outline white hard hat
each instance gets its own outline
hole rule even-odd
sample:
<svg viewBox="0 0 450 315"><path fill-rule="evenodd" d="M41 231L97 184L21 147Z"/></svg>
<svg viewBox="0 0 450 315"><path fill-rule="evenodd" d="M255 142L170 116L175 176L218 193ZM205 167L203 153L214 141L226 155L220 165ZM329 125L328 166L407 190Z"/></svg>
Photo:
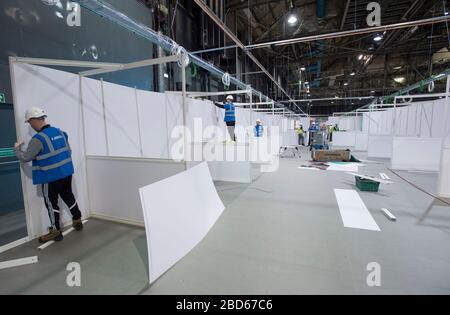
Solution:
<svg viewBox="0 0 450 315"><path fill-rule="evenodd" d="M233 101L234 99L234 98L232 95L228 95L226 98L226 100L230 100Z"/></svg>
<svg viewBox="0 0 450 315"><path fill-rule="evenodd" d="M256 122L258 123L262 123L261 119L257 119Z"/></svg>
<svg viewBox="0 0 450 315"><path fill-rule="evenodd" d="M25 121L26 123L30 121L30 119L35 119L47 117L47 115L44 109L33 107L35 108L29 108L31 109L27 110L25 117Z"/></svg>

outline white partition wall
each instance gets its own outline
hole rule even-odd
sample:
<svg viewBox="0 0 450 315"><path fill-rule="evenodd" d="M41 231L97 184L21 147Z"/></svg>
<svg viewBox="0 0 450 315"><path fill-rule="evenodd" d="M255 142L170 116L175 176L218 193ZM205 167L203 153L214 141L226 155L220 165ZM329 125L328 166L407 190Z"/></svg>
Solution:
<svg viewBox="0 0 450 315"><path fill-rule="evenodd" d="M90 203L91 215L101 218L139 225L143 225L144 221L139 196L139 189L143 186L151 184L184 171L185 169L184 163L179 163L161 160L161 161L138 158L89 157L87 158L88 182L89 190L93 192L90 196Z"/></svg>
<svg viewBox="0 0 450 315"><path fill-rule="evenodd" d="M450 198L450 141L447 141L443 146L441 157L442 158L440 172L438 188L440 196L446 198Z"/></svg>
<svg viewBox="0 0 450 315"><path fill-rule="evenodd" d="M383 136L369 135L368 150L368 157L379 158L389 158L389 160L392 156L393 141L393 137L391 136Z"/></svg>
<svg viewBox="0 0 450 315"><path fill-rule="evenodd" d="M141 144L138 117L137 102L135 90L131 88L110 83L104 82L103 87L105 110L106 125L109 151L109 156L124 157L135 157L142 156L141 149Z"/></svg>
<svg viewBox="0 0 450 315"><path fill-rule="evenodd" d="M338 147L354 148L356 145L356 132L354 131L352 132L350 131L346 132L334 132L333 135L333 146Z"/></svg>
<svg viewBox="0 0 450 315"><path fill-rule="evenodd" d="M147 158L164 159L169 159L168 136L167 119L166 96L165 94L139 90L136 90L137 94L139 117L140 134L141 138L143 157Z"/></svg>
<svg viewBox="0 0 450 315"><path fill-rule="evenodd" d="M405 137L395 137L393 140L392 165L392 169L405 170L428 171L438 172L440 168L440 164L442 144L442 138L427 138Z"/></svg>
<svg viewBox="0 0 450 315"><path fill-rule="evenodd" d="M18 137L28 143L35 132L24 122L25 112L31 107L41 107L47 111L49 123L67 132L69 136L69 140L73 153L73 160L76 172L73 183L74 192L84 216L88 215L87 210L87 195L82 120L79 89L80 89L79 76L65 72L42 67L19 63L13 63L12 68L12 81L15 92L15 101L14 105ZM40 188L33 185L31 178L31 168L26 164L23 168L23 183L26 212L28 217L29 236L34 238L46 232L49 225L49 219ZM71 223L71 218L66 205L61 204L63 223Z"/></svg>
<svg viewBox="0 0 450 315"><path fill-rule="evenodd" d="M108 153L105 116L102 87L102 81L86 78L82 78L82 97L85 128L86 135L90 135L86 139L86 154L91 155L95 155L106 156Z"/></svg>
<svg viewBox="0 0 450 315"><path fill-rule="evenodd" d="M357 132L356 135L355 151L367 151L369 143L368 144L369 138L369 134L367 133L361 132Z"/></svg>

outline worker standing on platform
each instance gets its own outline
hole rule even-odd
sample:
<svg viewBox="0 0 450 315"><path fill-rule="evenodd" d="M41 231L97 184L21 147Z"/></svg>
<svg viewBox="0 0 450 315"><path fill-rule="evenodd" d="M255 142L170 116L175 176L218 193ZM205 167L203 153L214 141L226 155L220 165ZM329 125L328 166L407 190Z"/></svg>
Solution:
<svg viewBox="0 0 450 315"><path fill-rule="evenodd" d="M236 108L234 104L233 105L234 97L230 95L226 97L226 101L224 104L216 103L215 104L216 106L220 108L225 109L225 115L224 122L226 123L228 132L230 136L232 142L236 142L237 141L235 133L236 123Z"/></svg>
<svg viewBox="0 0 450 315"><path fill-rule="evenodd" d="M300 125L297 129L296 131L298 135L298 144L301 146L305 146L305 144L304 137L305 133L304 129L303 124L300 124Z"/></svg>
<svg viewBox="0 0 450 315"><path fill-rule="evenodd" d="M254 134L256 138L262 138L264 135L264 125L263 127L262 122L259 118L256 122L256 125L254 129Z"/></svg>
<svg viewBox="0 0 450 315"><path fill-rule="evenodd" d="M74 173L74 167L71 156L72 154L68 139L68 135L59 129L51 126L46 122L47 114L43 109L37 108L30 108L26 114L26 122L37 132L32 139L25 152L20 149L25 144L22 140L15 144L15 151L18 158L23 164L32 161L32 177L34 185L41 185L45 204L49 215L51 226L48 234L39 238L39 243L45 243L51 241L62 241L63 237L61 229L61 215L58 200L60 196L69 208L73 218L73 227L78 231L83 230L82 215L72 190L72 177Z"/></svg>

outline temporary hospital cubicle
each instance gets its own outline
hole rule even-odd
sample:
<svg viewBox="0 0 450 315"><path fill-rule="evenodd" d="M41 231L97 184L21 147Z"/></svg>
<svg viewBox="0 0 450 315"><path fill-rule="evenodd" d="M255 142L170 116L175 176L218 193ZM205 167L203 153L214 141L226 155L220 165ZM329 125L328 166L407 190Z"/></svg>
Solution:
<svg viewBox="0 0 450 315"><path fill-rule="evenodd" d="M91 216L139 225L144 225L138 189L184 171L196 164L188 163L195 158L188 149L192 144L213 141L219 150L249 151L248 139L253 137L249 132L256 116L251 109L237 109L239 132L248 132L237 136L241 139L236 145L223 144L223 140L227 133L223 120L224 112L209 101L188 98L183 84L183 92L154 93L90 78L89 76L162 63L179 61L180 56L171 56L126 65L22 58L10 58L15 101L15 112L18 138L28 142L34 133L23 119L26 110L32 106L43 107L47 112L50 123L65 130L69 135L76 172L74 179L74 189L85 218ZM33 186L30 177L30 170L25 164L23 170L23 186L29 232L31 239L40 235L48 228L47 217L38 187ZM241 161L231 161L231 165L219 160L208 163L214 180L232 181L249 183L260 173L259 164L245 159ZM276 119L274 115L261 114L257 117L269 125L267 129L275 128L274 124L283 123L284 119ZM50 68L48 66L85 67L94 69L75 74ZM216 139L206 138L211 127L216 131ZM174 149L181 143L181 156L174 157ZM70 218L65 207L64 223L70 223ZM235 93L252 93L249 89Z"/></svg>
<svg viewBox="0 0 450 315"><path fill-rule="evenodd" d="M137 89L88 78L86 76L156 64L180 61L180 56L170 56L160 59L155 59L127 65L21 58L11 58L10 61L18 138L28 142L34 133L24 121L26 110L31 107L42 107L47 111L49 123L68 132L76 172L73 183L76 196L84 217L100 217L118 221L140 225L144 224L141 206L139 199L139 188L187 170L185 161L171 161L169 154L170 142L168 127L178 124L183 125L185 120L184 103L182 98L175 114L171 114L166 95ZM32 185L30 168L28 164L23 165L22 179L29 237L31 239L43 234L49 225L47 215L39 187ZM53 69L48 66L83 67L96 69L84 72L80 75ZM67 207L63 205L63 223L67 224L71 223Z"/></svg>

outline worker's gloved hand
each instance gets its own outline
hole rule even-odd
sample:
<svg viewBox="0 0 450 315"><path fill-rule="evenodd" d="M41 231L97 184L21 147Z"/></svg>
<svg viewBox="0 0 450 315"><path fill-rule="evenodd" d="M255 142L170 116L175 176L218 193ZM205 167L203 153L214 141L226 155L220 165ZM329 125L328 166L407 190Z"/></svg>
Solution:
<svg viewBox="0 0 450 315"><path fill-rule="evenodd" d="M21 148L24 144L24 141L18 141L20 142L16 142L14 146L14 149L17 150Z"/></svg>

